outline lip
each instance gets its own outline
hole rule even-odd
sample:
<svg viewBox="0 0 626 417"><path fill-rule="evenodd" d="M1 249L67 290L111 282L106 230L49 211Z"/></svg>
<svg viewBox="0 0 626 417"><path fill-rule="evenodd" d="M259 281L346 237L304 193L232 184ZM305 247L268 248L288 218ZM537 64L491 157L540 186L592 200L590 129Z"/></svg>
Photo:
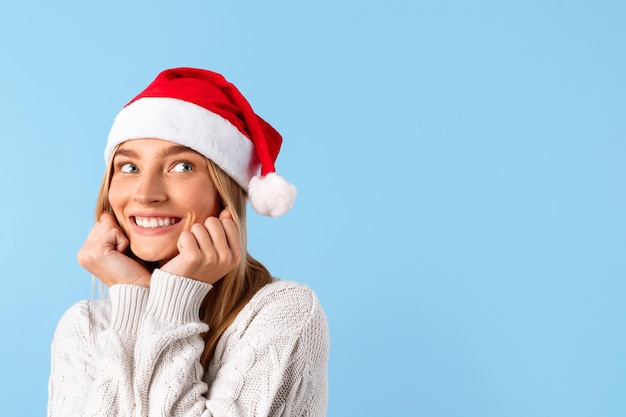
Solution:
<svg viewBox="0 0 626 417"><path fill-rule="evenodd" d="M163 213L133 213L128 216L128 220L132 230L136 233L142 235L147 235L152 236L166 234L178 228L183 224L181 216ZM173 218L177 219L176 223L166 226L151 228L145 228L137 225L135 221L135 217L158 218Z"/></svg>

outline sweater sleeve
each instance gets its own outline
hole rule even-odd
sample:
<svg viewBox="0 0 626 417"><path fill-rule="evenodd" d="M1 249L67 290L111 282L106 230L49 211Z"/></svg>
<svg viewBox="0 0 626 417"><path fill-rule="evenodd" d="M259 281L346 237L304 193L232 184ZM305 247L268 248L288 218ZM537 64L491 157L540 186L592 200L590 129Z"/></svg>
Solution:
<svg viewBox="0 0 626 417"><path fill-rule="evenodd" d="M103 300L77 303L65 313L58 324L52 344L51 353L51 369L49 384L48 416L52 417L102 416L119 416L126 415L114 411L132 408L133 351L142 312L147 301L148 289L129 285L115 285L109 290L110 302L107 306Z"/></svg>
<svg viewBox="0 0 626 417"><path fill-rule="evenodd" d="M173 275L157 269L153 272L150 295L135 349L135 382L137 405L136 416L148 417L202 415L207 386L203 379L203 369L199 360L204 348L204 342L201 336L209 327L199 319L199 311L201 303L212 286L208 284L188 278Z"/></svg>
<svg viewBox="0 0 626 417"><path fill-rule="evenodd" d="M189 417L290 416L324 416L326 411L328 338L326 320L322 310L312 292L306 287L280 283L278 292L275 284L270 284L271 289L262 289L239 314L234 323L226 331L218 344L208 375L204 375L199 359L204 347L200 334L208 329L198 318L198 306L206 293L192 289L198 282L159 272L154 275L144 323L135 349L136 367L136 380L141 392L138 397L143 408L136 414L148 417L183 416Z"/></svg>
<svg viewBox="0 0 626 417"><path fill-rule="evenodd" d="M149 291L130 286L113 286L110 291L110 304L100 303L80 303L68 311L59 324L53 344L50 386L49 416L154 417L325 416L327 395L326 374L328 351L328 331L324 313L311 290L299 284L278 281L262 288L244 308L220 339L208 372L204 372L199 360L205 346L201 334L209 329L199 318L199 306L212 286L192 279L172 275L157 269L153 274Z"/></svg>

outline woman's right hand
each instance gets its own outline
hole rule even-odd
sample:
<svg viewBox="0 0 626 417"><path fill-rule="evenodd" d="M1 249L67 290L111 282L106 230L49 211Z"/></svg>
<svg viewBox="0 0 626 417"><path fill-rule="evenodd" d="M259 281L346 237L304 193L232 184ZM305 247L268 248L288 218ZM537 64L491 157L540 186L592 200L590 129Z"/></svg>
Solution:
<svg viewBox="0 0 626 417"><path fill-rule="evenodd" d="M144 266L124 253L128 247L129 241L110 213L103 212L98 222L94 225L83 246L78 253L78 263L109 286L117 284L129 284L149 287L151 274Z"/></svg>

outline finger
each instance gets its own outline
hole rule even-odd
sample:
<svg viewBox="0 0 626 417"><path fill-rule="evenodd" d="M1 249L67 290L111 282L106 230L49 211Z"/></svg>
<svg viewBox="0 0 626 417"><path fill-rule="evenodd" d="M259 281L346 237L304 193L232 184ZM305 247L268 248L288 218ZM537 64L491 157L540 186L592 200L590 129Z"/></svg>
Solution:
<svg viewBox="0 0 626 417"><path fill-rule="evenodd" d="M224 265L233 266L240 260L240 252L239 235L233 219L227 217L222 220L215 218L207 219L206 226L210 233L219 262Z"/></svg>
<svg viewBox="0 0 626 417"><path fill-rule="evenodd" d="M229 218L229 219L233 220L233 217L231 209L228 207L227 207L221 211L219 215L219 219L221 220Z"/></svg>
<svg viewBox="0 0 626 417"><path fill-rule="evenodd" d="M221 221L215 217L210 217L206 220L204 225L207 231L210 236L214 250L219 254L220 258L230 253L230 250L227 239L226 234Z"/></svg>
<svg viewBox="0 0 626 417"><path fill-rule="evenodd" d="M114 229L114 237L115 241L114 246L117 252L123 253L128 247L129 243L129 241L122 231L118 228L117 227Z"/></svg>
<svg viewBox="0 0 626 417"><path fill-rule="evenodd" d="M196 240L197 244L201 251L209 250L213 247L213 243L212 238L209 233L206 226L207 221L205 221L205 224L196 223L191 226L190 230Z"/></svg>
<svg viewBox="0 0 626 417"><path fill-rule="evenodd" d="M233 216L231 209L227 207L221 211L219 215L219 219L226 233L226 236L229 246L233 243L237 243L237 246L239 246L239 240L238 229ZM231 239L235 235L236 239ZM233 230L235 233L233 236Z"/></svg>
<svg viewBox="0 0 626 417"><path fill-rule="evenodd" d="M182 231L178 239L177 246L180 254L193 259L197 259L201 255L201 251L195 236L191 231Z"/></svg>
<svg viewBox="0 0 626 417"><path fill-rule="evenodd" d="M241 252L241 243L239 234L237 226L232 218L220 218L225 234L228 246L233 254L236 260L239 261Z"/></svg>
<svg viewBox="0 0 626 417"><path fill-rule="evenodd" d="M234 249L240 249L240 238L238 233L238 229L237 225L234 220L231 209L227 207L220 213L219 218L225 231L229 246Z"/></svg>
<svg viewBox="0 0 626 417"><path fill-rule="evenodd" d="M99 228L104 228L106 241L117 251L121 253L125 251L129 244L127 237L119 226L114 216L108 212L104 211L100 216L98 223Z"/></svg>
<svg viewBox="0 0 626 417"><path fill-rule="evenodd" d="M115 218L112 214L107 211L103 211L100 216L98 220L98 222L101 222L117 224L117 222Z"/></svg>

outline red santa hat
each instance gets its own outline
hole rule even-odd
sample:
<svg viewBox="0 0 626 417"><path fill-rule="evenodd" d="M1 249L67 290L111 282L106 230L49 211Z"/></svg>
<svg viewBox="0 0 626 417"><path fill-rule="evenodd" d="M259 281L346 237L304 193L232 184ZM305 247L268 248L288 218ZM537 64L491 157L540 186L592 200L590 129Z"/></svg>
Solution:
<svg viewBox="0 0 626 417"><path fill-rule="evenodd" d="M219 74L211 71L192 68L176 68L162 71L149 86L123 108L114 120L105 150L105 160L110 163L115 147L128 140L146 138L163 139L187 146L209 158L228 174L247 192L251 206L261 214L273 217L281 216L292 207L296 194L296 188L275 172L275 163L283 138L274 128L255 113L249 103L236 87Z"/></svg>

